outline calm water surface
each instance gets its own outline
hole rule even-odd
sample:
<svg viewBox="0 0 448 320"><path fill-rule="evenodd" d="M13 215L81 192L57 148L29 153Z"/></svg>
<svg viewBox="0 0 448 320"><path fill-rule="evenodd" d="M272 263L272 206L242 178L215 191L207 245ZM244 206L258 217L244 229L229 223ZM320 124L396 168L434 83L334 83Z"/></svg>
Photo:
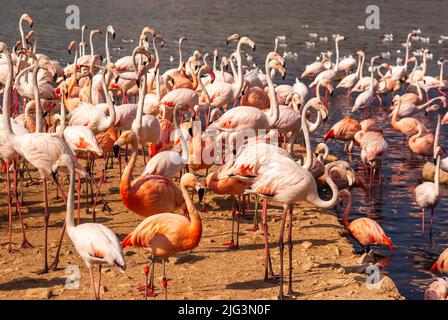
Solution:
<svg viewBox="0 0 448 320"><path fill-rule="evenodd" d="M401 44L410 30L420 28L423 36L430 36L430 44L415 43L412 48L428 47L434 55L434 60L430 62L429 74L438 74L436 59L441 56L448 57L448 41L443 44L437 44L438 36L448 34L446 15L447 3L441 0L417 1L374 1L380 8L380 30L360 30L356 27L364 23L366 5L371 4L364 1L290 1L282 0L216 1L132 0L66 1L50 1L0 0L8 5L3 6L0 22L0 40L12 45L20 38L17 23L21 13L28 12L35 22L34 30L39 34L38 46L40 51L65 62L73 60L65 51L71 40L79 40L80 31L65 29L65 7L70 4L78 5L81 12L81 23L104 30L108 24L112 24L117 34L117 39L111 42L113 59L132 53L132 47L127 41L134 38L134 45L143 26L149 25L164 37L167 43L161 51L163 69L177 65L177 38L185 35L188 39L184 46L184 57L195 49L207 52L219 47L221 55L230 53L232 48L224 46L227 35L235 33L250 36L257 44L257 51L252 54L256 63L262 66L266 53L273 49L273 38L278 35L285 35L287 47L280 47L279 52L297 53L297 58L287 59L287 83L291 83L315 57L321 51L334 50L332 42L322 43L317 40L315 48L306 48L305 44L309 31L331 38L332 33L339 33L349 37L341 46L341 55L354 54L361 48L366 52L368 58L381 52L391 51L391 62L398 56L404 56L404 49ZM427 271L440 253L448 246L447 227L447 205L443 198L436 212L432 241L421 236L421 220L418 209L412 206L412 190L419 183L424 160L411 156L402 136L394 131L388 122L386 108L375 108L374 116L383 126L389 150L384 160L383 173L384 182L382 187L377 189L373 197L367 197L361 190L354 190L353 216L367 216L378 221L391 238L396 249L392 255L386 250L380 251L391 257L387 270L396 282L401 293L409 299L421 299L426 285L430 282L431 276ZM331 117L326 125L314 137L314 144L332 124L349 115L353 101L340 92L331 101ZM344 158L342 144L332 141L328 144L334 152ZM104 54L104 34L94 39L96 50ZM381 41L381 36L386 33L394 33L394 42L386 44ZM435 126L435 116L427 118L420 116L430 128ZM355 168L360 167L359 154L353 154L351 161ZM355 114L356 118L363 119L368 114ZM443 130L441 141L445 142L446 130ZM176 59L173 63L168 62L171 55ZM363 178L363 169L358 172Z"/></svg>

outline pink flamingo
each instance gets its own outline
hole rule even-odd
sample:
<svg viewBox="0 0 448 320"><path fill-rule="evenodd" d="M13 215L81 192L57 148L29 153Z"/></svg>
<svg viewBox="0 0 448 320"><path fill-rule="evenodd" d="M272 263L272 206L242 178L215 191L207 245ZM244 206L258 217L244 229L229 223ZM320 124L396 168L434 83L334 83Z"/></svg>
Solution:
<svg viewBox="0 0 448 320"><path fill-rule="evenodd" d="M384 232L382 228L375 220L365 217L355 219L349 222L348 218L351 210L352 204L352 198L351 193L346 189L344 189L339 192L340 197L346 196L348 202L342 218L342 221L345 228L349 233L363 248L364 252L369 252L370 245L387 245L393 251L393 247L391 242Z"/></svg>

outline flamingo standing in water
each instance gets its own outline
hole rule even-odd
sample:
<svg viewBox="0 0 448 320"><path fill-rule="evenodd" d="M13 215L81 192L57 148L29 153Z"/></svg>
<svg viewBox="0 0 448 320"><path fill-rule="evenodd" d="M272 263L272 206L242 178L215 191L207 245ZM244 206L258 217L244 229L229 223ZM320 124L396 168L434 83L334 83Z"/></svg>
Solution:
<svg viewBox="0 0 448 320"><path fill-rule="evenodd" d="M341 120L332 126L332 128L326 133L324 137L324 141L327 141L329 139L335 139L346 142L344 149L345 152L351 152L353 145L353 139L356 133L361 130L361 126L359 122L355 119L351 117L349 117ZM348 141L350 141L350 145L347 145Z"/></svg>
<svg viewBox="0 0 448 320"><path fill-rule="evenodd" d="M163 264L163 277L162 281L165 294L165 299L167 299L167 287L168 281L166 275L166 270L165 263L167 258L177 253L189 251L197 247L200 241L202 234L202 225L201 218L194 204L190 197L186 186L195 183L195 175L188 173L181 177L181 190L188 212L188 217L172 213L162 213L148 217L139 224L122 242L122 247L138 247L148 249L152 257L158 257L162 258ZM200 196L204 194L204 189L199 189L198 192ZM150 265L154 269L154 263L151 257ZM151 274L155 273L152 269Z"/></svg>
<svg viewBox="0 0 448 320"><path fill-rule="evenodd" d="M347 200L347 206L344 212L342 219L343 224L345 228L349 233L363 248L364 252L370 252L370 245L386 245L392 250L394 249L391 242L384 232L382 228L377 222L372 219L365 217L360 218L350 221L348 220L352 205L352 198L351 193L346 189L344 189L339 192L340 197L346 196Z"/></svg>
<svg viewBox="0 0 448 320"><path fill-rule="evenodd" d="M118 267L120 271L124 271L126 267L122 249L118 238L113 231L101 224L95 223L86 223L75 226L74 219L74 200L75 178L75 172L74 163L72 157L63 154L52 166L52 171L55 172L59 167L63 166L68 168L70 173L69 192L68 192L66 217L65 221L68 235L78 253L84 261L89 271L93 295L94 299L99 300L100 296L101 272L101 268L103 264L107 264ZM93 273L93 265L99 265L98 282L96 286Z"/></svg>
<svg viewBox="0 0 448 320"><path fill-rule="evenodd" d="M414 202L413 204L416 205L422 209L422 234L424 237L425 231L425 209L431 209L430 222L430 235L432 235L432 225L434 212L441 198L440 189L440 168L441 146L435 147L434 160L436 163L434 182L430 182L426 181L416 187L413 194Z"/></svg>

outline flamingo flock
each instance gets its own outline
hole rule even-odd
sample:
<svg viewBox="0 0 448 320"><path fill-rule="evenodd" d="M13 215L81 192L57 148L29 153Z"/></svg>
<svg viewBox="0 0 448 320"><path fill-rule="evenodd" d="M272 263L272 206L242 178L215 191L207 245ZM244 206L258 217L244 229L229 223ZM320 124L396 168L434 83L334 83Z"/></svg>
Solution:
<svg viewBox="0 0 448 320"><path fill-rule="evenodd" d="M13 247L13 205L17 208L21 229L22 251L34 246L27 240L19 191L23 191L24 174L37 169L43 195L44 249L41 273L48 273L57 268L60 247L65 231L89 271L93 299L100 299L101 266L106 263L126 272L125 249L131 247L144 249L148 254L148 263L144 270L146 281L142 289L146 298L154 295L154 276L155 258L162 259L164 293L168 296L167 258L181 252L191 252L200 244L204 226L201 211L206 209L205 192L230 197L232 204L232 236L230 242L223 244L230 250L239 250L239 221L251 208L251 198L262 202L261 220L264 243L264 281L275 281L269 244L268 207L270 203L282 204L283 209L278 244L280 256L278 299L298 295L300 287L294 288L293 273L293 215L300 217L301 204L306 202L317 208L331 210L346 202L341 221L349 236L370 254L370 246L383 245L393 250L393 244L378 222L368 217L361 217L350 221L353 188L360 188L370 196L384 183L381 170L387 163L388 137L375 118L375 109L383 105L390 109L390 126L403 135L410 154L432 160L436 166L434 182L424 182L416 187L413 194L414 204L422 210L422 235L425 235L425 211L430 210L430 234L437 204L441 201L440 170L445 162L440 127L447 123L446 100L447 81L443 80L444 59L439 59L440 73L437 77L428 75L429 50L422 50L422 62L409 54L414 32L407 34L404 64L389 65L376 53L356 52L357 60L352 56L340 59L340 49L348 39L340 34L334 37L336 56L334 62L328 56L306 65L305 71L291 84L279 84L278 74L284 79L287 71L285 60L277 51L277 38L274 51L265 53L264 68L247 66L242 59L248 50L256 50L255 40L234 33L226 39L229 47L237 45L230 55L219 59L217 50L205 54L196 49L185 61L182 47L187 37L178 39L179 65L163 72L160 66L165 39L158 31L146 25L136 36L139 40L131 55L114 60L110 54L110 43L117 37L113 26L90 29L90 53L86 54L86 26L82 26L80 42L73 40L68 45L69 54L74 54L73 62L66 65L39 52L37 31L32 30L34 20L24 13L19 20L20 40L12 47L0 41L0 79L3 97L0 131L0 155L6 180L9 253L19 250ZM119 194L125 207L143 219L122 240L110 229L96 222L97 204L101 202L104 210L110 210L103 193L107 173L116 161L119 168ZM53 180L66 205L66 216L54 263L48 261L48 228L52 203L48 199L48 179ZM336 123L322 136L319 132L336 107L331 99L336 94L345 94L352 99L351 114ZM448 255L446 250L430 270L448 273ZM437 298L448 291L448 286L439 281L424 297ZM82 193L86 194L86 211L92 213L92 223L80 223ZM104 36L106 56L104 61L94 48L93 37ZM422 113L437 113L437 122L433 128L425 126L418 116ZM337 140L343 142L346 159L329 159ZM285 294L284 235L287 228L288 268L287 290ZM69 170L68 193L60 185L59 170ZM353 166L354 156L364 165L366 181L361 178L362 168L357 173ZM363 76L365 60L370 61L369 76ZM93 265L99 265L98 281L94 278ZM258 218L255 212L253 232L259 229ZM137 160L145 165L143 172L137 172ZM77 221L75 221L75 198L77 202ZM324 187L330 196L320 192ZM195 205L195 193L200 204ZM207 63L212 56L213 66Z"/></svg>

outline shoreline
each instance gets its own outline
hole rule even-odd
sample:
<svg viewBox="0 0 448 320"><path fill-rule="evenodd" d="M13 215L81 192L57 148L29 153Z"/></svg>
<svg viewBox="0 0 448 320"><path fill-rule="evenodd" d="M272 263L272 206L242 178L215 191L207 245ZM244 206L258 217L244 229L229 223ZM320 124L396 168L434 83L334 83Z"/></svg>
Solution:
<svg viewBox="0 0 448 320"><path fill-rule="evenodd" d="M240 250L229 250L221 244L230 240L231 222L231 210L229 196L220 196L207 192L205 197L207 212L201 214L203 218L203 234L199 246L190 253L179 254L169 259L167 270L169 299L277 299L278 283L264 282L264 248L262 231L250 232L246 230L252 226L252 209L247 212L247 220L242 218L240 228ZM294 207L293 218L293 290L300 294L296 299L403 299L392 280L387 276L381 281L378 289L369 289L366 280L368 276L364 271L370 261L356 252L334 212L314 208L305 202ZM0 299L91 299L88 272L66 235L63 242L58 270L40 276L35 273L43 264L43 210L39 186L34 185L25 189L24 218L28 239L36 247L11 254L7 253L7 227L6 204L2 203L0 243ZM101 299L144 299L136 288L144 282L143 268L148 259L145 250L131 248L124 251L127 267L125 275L116 268L103 265ZM121 239L143 219L128 211L121 202L117 186L118 167L114 164L114 169L107 172L107 180L102 189L113 213L97 212L97 221L111 228ZM65 213L65 204L60 200L55 202L55 188L53 183L49 186L50 216L49 241L50 264L57 246ZM279 256L278 241L282 208L277 204L268 204L269 240L274 273L279 271ZM70 271L69 266L80 269L79 289L71 289L64 286ZM155 273L156 297L148 299L163 299L161 264L157 262ZM21 238L18 218L13 218L13 238L14 248L19 248ZM285 292L287 291L288 259L287 233L285 233L284 265L285 279ZM91 222L91 215L86 215L84 208L81 212L81 223ZM3 175L0 183L2 200L6 198ZM64 189L66 189L65 175L61 173L60 178ZM142 161L138 160L136 172L142 171ZM205 171L199 171L199 176L204 180ZM218 167L212 167L210 173ZM259 203L259 215L262 208Z"/></svg>

